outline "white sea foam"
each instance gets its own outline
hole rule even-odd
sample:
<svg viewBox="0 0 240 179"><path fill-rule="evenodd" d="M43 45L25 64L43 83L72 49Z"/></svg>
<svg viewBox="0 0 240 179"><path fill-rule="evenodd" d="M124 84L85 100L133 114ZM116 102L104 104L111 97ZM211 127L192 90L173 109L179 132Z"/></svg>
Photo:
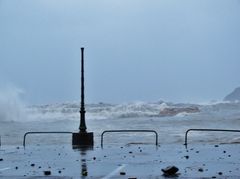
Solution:
<svg viewBox="0 0 240 179"><path fill-rule="evenodd" d="M105 104L103 103L86 105L86 112L87 110L86 116L91 119L107 119L122 118L126 118L135 117L133 118L142 117L149 117L158 116L160 111L169 105L165 104L140 102L133 102L135 103L113 104ZM52 120L58 120L73 119L71 120L79 119L79 109L80 107L78 103L74 102L75 103L71 103L53 104L49 105L31 106L27 109L29 118L32 118L32 120L45 120L43 119Z"/></svg>
<svg viewBox="0 0 240 179"><path fill-rule="evenodd" d="M24 93L23 90L20 89L12 86L7 86L9 87L1 88L0 91L0 121L18 121L21 119L26 118L26 116L25 109L26 109L24 104L20 98L20 95Z"/></svg>
<svg viewBox="0 0 240 179"><path fill-rule="evenodd" d="M178 114L177 113L176 117L181 117L181 118L186 116L190 114L186 112L183 112Z"/></svg>
<svg viewBox="0 0 240 179"><path fill-rule="evenodd" d="M162 102L137 102L118 104L108 104L104 103L92 104L86 104L86 121L90 131L94 131L97 138L103 130L120 129L150 129L155 130L162 136L168 136L165 141L165 137L160 141L169 143L176 142L183 142L184 132L190 128L216 128L237 129L240 124L240 103L219 103L211 105L179 104L160 101ZM16 143L20 143L22 139L21 137L25 132L30 130L37 131L53 131L57 130L70 131L78 130L80 116L79 111L80 106L78 102L71 102L30 106L26 107L19 98L21 91L10 91L4 92L2 89L1 93L0 104L1 109L0 112L1 121L14 121L10 123L1 123L0 127L1 135L5 138L9 138L9 129L12 129L11 136L12 140L8 140L8 142ZM229 141L234 138L238 134L229 135L229 138L225 138L225 134L219 138L219 134L211 133L196 133L191 133L191 139L198 142L205 141L209 142L220 139L224 141ZM164 109L171 111L180 111L180 113L161 116L160 112L165 110ZM195 107L199 108L199 112L191 113L185 112L184 109L189 109ZM64 142L65 140L59 137L59 141ZM232 141L235 142L239 140L237 139ZM14 123L16 121L19 123Z"/></svg>
<svg viewBox="0 0 240 179"><path fill-rule="evenodd" d="M131 102L133 103L113 104L107 104L103 103L95 104L90 104L86 105L86 115L88 119L92 119L96 120L107 119L131 118L152 117L161 117L160 112L167 108L174 109L174 108L178 109L180 108L185 109L191 108L195 106L200 109L200 113L218 112L220 114L219 112L229 110L227 111L238 112L240 109L240 103L219 103L211 105L178 104L169 103L165 102L157 103L159 102ZM78 102L70 102L68 103L61 103L44 105L34 106L30 106L26 109L28 116L28 120L36 121L39 120L41 121L46 120L50 121L57 120L79 120L79 110L80 106ZM183 117L195 114L194 113L190 113L183 111L175 115L178 117Z"/></svg>
<svg viewBox="0 0 240 179"><path fill-rule="evenodd" d="M141 102L136 102L127 103L119 104L109 104L105 103L89 104L86 105L86 118L94 120L113 119L126 118L157 117L161 117L160 112L167 108L173 109L186 108L194 106L199 108L201 114L211 113L216 112L216 116L219 115L224 115L228 117L235 117L239 113L240 109L240 102L218 102L210 103L202 105L198 104L190 104L182 103L174 104L174 103L159 101L161 102ZM80 107L79 102L71 102L51 104L30 106L26 107L20 98L23 91L17 88L6 88L4 89L0 89L0 121L16 121L20 122L31 121L50 121L73 120L79 120L79 109ZM183 111L180 113L176 114L176 117L180 117L182 118L193 114ZM224 112L225 114L221 114Z"/></svg>

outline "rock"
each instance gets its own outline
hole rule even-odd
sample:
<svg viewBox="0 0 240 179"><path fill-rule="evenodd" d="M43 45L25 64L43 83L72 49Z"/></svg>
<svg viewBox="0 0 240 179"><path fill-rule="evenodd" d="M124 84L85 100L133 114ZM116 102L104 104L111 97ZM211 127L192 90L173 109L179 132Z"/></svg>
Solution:
<svg viewBox="0 0 240 179"><path fill-rule="evenodd" d="M224 98L224 101L233 101L231 102L236 101L240 101L240 87L236 87L238 88L235 88L233 92L232 92Z"/></svg>
<svg viewBox="0 0 240 179"><path fill-rule="evenodd" d="M120 175L126 175L126 173L124 172L120 172Z"/></svg>
<svg viewBox="0 0 240 179"><path fill-rule="evenodd" d="M224 173L220 172L217 174L221 175Z"/></svg>
<svg viewBox="0 0 240 179"><path fill-rule="evenodd" d="M3 158L0 158L0 161L3 161Z"/></svg>
<svg viewBox="0 0 240 179"><path fill-rule="evenodd" d="M195 113L200 112L199 108L196 106L190 106L188 107L168 107L161 110L159 114L161 116L174 116L180 113Z"/></svg>
<svg viewBox="0 0 240 179"><path fill-rule="evenodd" d="M82 170L82 176L88 176L88 172L84 170L83 172Z"/></svg>
<svg viewBox="0 0 240 179"><path fill-rule="evenodd" d="M178 171L179 169L175 166L169 166L163 169L162 168L162 172L165 174L163 175L170 176L175 175Z"/></svg>
<svg viewBox="0 0 240 179"><path fill-rule="evenodd" d="M51 171L44 171L44 175L49 176L47 175L51 175Z"/></svg>

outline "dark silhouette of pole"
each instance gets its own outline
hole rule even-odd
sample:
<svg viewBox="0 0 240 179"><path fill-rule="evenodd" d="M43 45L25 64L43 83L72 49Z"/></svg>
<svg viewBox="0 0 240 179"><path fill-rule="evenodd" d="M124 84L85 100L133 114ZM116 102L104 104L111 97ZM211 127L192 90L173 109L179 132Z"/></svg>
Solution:
<svg viewBox="0 0 240 179"><path fill-rule="evenodd" d="M79 128L80 132L86 132L87 127L86 126L85 119L85 115L86 111L85 110L84 95L84 48L81 48L81 99L80 114L80 124Z"/></svg>
<svg viewBox="0 0 240 179"><path fill-rule="evenodd" d="M73 148L89 147L93 147L94 143L94 133L92 132L87 132L87 129L85 121L85 116L86 110L85 112L84 94L84 48L81 48L81 94L80 111L80 119L79 132L73 132L72 135L72 142ZM87 174L87 171L84 170L83 174Z"/></svg>

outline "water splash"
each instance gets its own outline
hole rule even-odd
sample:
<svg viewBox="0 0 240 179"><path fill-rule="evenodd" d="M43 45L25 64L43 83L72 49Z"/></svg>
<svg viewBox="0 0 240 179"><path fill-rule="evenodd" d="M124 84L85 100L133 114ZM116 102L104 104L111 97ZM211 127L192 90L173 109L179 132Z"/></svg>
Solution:
<svg viewBox="0 0 240 179"><path fill-rule="evenodd" d="M0 91L0 121L20 121L21 119L26 118L25 107L25 105L20 98L21 95L25 93L24 92L23 90L12 86L7 86L9 87L1 88Z"/></svg>

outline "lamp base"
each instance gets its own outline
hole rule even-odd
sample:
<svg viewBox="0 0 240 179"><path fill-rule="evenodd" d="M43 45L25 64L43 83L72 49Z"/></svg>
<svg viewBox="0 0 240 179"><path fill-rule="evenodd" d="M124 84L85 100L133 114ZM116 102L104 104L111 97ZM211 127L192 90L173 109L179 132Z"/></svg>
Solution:
<svg viewBox="0 0 240 179"><path fill-rule="evenodd" d="M80 132L76 133L72 133L72 145L75 146L81 147L88 146L93 146L94 144L94 137L93 132Z"/></svg>

